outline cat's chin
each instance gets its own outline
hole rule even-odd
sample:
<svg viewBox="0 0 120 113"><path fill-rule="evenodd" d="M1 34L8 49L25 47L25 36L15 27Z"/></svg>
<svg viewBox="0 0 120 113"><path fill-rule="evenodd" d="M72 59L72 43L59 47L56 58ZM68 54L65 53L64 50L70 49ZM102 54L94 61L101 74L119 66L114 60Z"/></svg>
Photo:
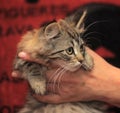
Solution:
<svg viewBox="0 0 120 113"><path fill-rule="evenodd" d="M86 70L87 71L91 71L93 69L93 65L88 65L87 63L87 66L84 62L82 65L82 68Z"/></svg>
<svg viewBox="0 0 120 113"><path fill-rule="evenodd" d="M65 69L69 71L73 72L81 68L82 65L83 64L79 63L77 64L73 66L74 65L70 66L66 66Z"/></svg>

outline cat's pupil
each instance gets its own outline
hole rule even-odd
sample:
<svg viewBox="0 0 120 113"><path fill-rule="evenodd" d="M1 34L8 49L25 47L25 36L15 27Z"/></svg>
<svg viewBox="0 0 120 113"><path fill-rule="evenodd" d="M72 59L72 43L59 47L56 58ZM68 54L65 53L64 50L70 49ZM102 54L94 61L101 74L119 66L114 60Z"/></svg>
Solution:
<svg viewBox="0 0 120 113"><path fill-rule="evenodd" d="M71 48L66 49L66 51L68 55L72 55L74 52L73 47L69 47Z"/></svg>

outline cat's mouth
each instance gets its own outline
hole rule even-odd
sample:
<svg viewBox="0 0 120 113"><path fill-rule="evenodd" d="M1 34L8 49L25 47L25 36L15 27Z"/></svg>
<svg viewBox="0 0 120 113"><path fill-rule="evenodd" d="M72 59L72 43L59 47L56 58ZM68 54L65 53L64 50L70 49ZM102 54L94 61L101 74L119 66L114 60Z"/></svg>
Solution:
<svg viewBox="0 0 120 113"><path fill-rule="evenodd" d="M72 63L70 63L63 67L65 69L69 71L73 72L81 68L82 67L82 63L78 62L74 64Z"/></svg>
<svg viewBox="0 0 120 113"><path fill-rule="evenodd" d="M68 70L73 72L77 70L82 68L83 69L87 71L88 71L92 70L93 66L94 65L89 64L85 61L81 62L77 62L77 63L73 65L69 65L66 67L64 67Z"/></svg>

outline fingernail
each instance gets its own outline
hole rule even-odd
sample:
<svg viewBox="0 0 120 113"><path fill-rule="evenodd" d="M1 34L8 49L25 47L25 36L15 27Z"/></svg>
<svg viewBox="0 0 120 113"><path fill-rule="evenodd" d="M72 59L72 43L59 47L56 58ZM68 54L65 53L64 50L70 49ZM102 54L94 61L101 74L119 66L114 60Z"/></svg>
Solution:
<svg viewBox="0 0 120 113"><path fill-rule="evenodd" d="M12 77L17 77L17 73L15 72L13 72L11 73Z"/></svg>
<svg viewBox="0 0 120 113"><path fill-rule="evenodd" d="M20 52L18 55L19 57L24 58L26 57L26 53L24 52Z"/></svg>

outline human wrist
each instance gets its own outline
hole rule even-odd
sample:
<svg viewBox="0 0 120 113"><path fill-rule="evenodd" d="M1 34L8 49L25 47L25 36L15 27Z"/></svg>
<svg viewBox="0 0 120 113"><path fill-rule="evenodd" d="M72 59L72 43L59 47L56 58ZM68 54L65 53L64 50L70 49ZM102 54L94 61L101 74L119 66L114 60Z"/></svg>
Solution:
<svg viewBox="0 0 120 113"><path fill-rule="evenodd" d="M110 68L108 68L109 72L110 73L106 74L106 77L104 78L106 78L104 82L106 82L106 87L102 87L104 88L100 90L102 90L101 93L102 91L101 96L102 97L99 97L100 100L108 103L112 105L114 105L120 107L120 69L115 67L111 65L110 64Z"/></svg>

